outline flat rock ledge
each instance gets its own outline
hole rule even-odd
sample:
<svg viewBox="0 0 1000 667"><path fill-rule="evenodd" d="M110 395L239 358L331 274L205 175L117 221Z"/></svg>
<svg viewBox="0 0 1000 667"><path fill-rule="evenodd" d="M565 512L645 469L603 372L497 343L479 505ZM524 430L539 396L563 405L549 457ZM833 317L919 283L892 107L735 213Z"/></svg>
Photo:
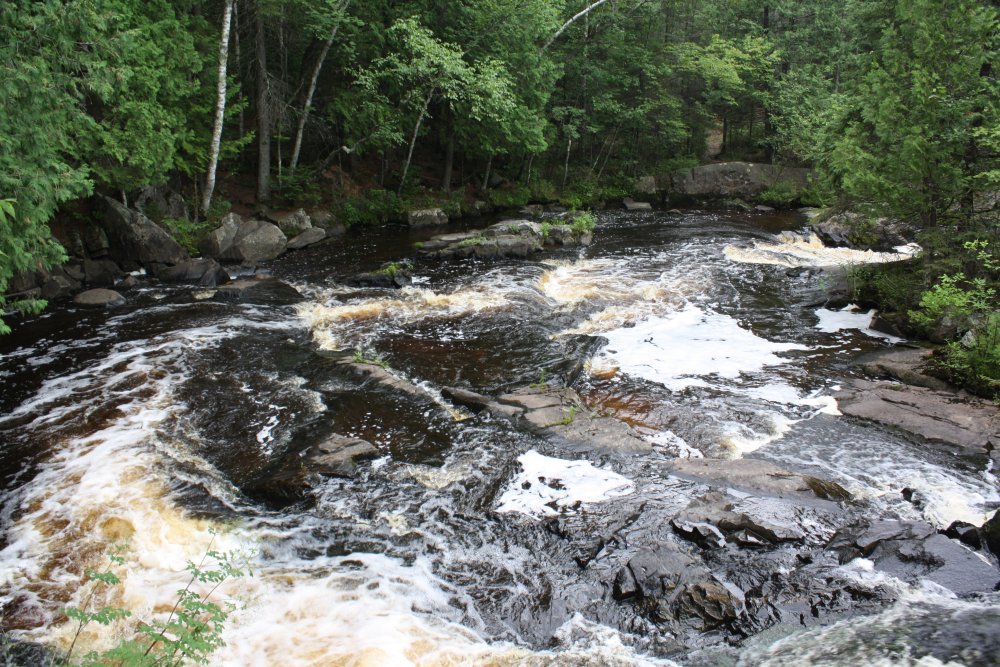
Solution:
<svg viewBox="0 0 1000 667"><path fill-rule="evenodd" d="M643 454L653 452L652 445L625 423L613 418L601 416L589 410L575 391L568 388L541 386L524 388L492 398L465 389L447 388L442 390L443 396L455 403L476 412L487 411L494 416L511 421L533 432L554 437L571 450Z"/></svg>
<svg viewBox="0 0 1000 667"><path fill-rule="evenodd" d="M549 221L537 222L526 220L508 220L497 223L483 230L439 235L417 245L418 252L423 256L442 259L483 258L524 258L545 248L551 248L589 245L593 239L591 230L583 225L575 224L573 214L564 214Z"/></svg>
<svg viewBox="0 0 1000 667"><path fill-rule="evenodd" d="M861 358L860 364L875 380L854 379L847 382L839 393L835 394L840 410L847 415L876 422L933 441L940 442L974 452L1000 456L1000 409L992 402L953 390L943 381L926 374L925 369L930 351L917 349L898 349Z"/></svg>

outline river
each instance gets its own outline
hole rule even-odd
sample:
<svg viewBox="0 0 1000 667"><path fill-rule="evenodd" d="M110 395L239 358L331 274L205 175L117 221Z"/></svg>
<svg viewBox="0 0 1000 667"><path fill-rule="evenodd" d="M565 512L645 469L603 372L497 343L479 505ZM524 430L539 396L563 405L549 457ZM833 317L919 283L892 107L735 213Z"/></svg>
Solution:
<svg viewBox="0 0 1000 667"><path fill-rule="evenodd" d="M76 629L60 609L87 601L84 569L102 567L110 543L127 543L120 585L97 596L142 618L169 610L188 577L183 566L211 549L246 553L254 575L228 580L215 594L234 603L215 665L1000 665L1000 598L993 592L960 597L935 582L891 574L863 557L841 563L821 556L835 532L861 519L921 521L941 529L958 519L980 525L1000 500L988 458L966 455L839 415L833 395L858 355L892 344L865 327L866 318L817 305L818 273L746 259L755 247L800 224L794 216L609 211L599 215L593 244L521 260L417 263L413 284L400 290L346 287L344 278L412 254L412 245L430 232L372 228L280 258L269 269L306 296L299 305L219 303L189 289L144 283L119 310L55 309L21 324L0 343L0 467L3 495L0 589L4 626L14 637L66 648ZM670 535L669 518L707 492L705 484L669 472L676 458L724 460L734 471L754 460L838 483L851 494L848 502L791 507L767 498L771 512L802 532L791 544L728 544L709 552ZM571 385L591 412L625 421L652 446L642 453L582 449L484 412L476 415L442 397L443 387L459 386L492 396L522 387ZM616 573L638 553L665 542L697 572L711 572L747 605L737 618L675 617L621 592ZM333 433L367 439L379 457L360 464L354 478L318 477L299 495L273 482L284 461ZM409 389L363 379L335 358L337 350L380 362ZM97 649L114 641L114 633L93 627L80 640ZM903 489L919 490L919 504L904 499ZM732 490L736 504L755 500Z"/></svg>

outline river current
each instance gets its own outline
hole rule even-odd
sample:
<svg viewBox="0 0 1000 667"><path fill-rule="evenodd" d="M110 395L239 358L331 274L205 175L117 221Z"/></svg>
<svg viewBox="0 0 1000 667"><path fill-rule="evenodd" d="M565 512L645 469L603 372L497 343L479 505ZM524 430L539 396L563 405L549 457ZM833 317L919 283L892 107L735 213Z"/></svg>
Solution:
<svg viewBox="0 0 1000 667"><path fill-rule="evenodd" d="M967 456L841 415L831 394L855 371L852 359L894 343L867 328L868 316L822 305L815 264L860 260L804 245L775 243L773 234L800 225L795 217L694 212L602 212L591 246L546 253L528 260L419 262L412 285L399 290L348 287L344 278L406 256L428 233L397 228L366 230L280 258L269 269L306 296L298 306L214 302L195 290L149 283L130 293L128 306L109 311L57 309L25 322L0 343L0 470L3 493L0 592L4 627L17 639L67 648L77 628L60 611L92 595L83 572L102 568L110 544L127 544L120 586L96 593L101 602L127 607L137 620L168 611L187 580L186 561L200 561L207 549L245 553L254 574L225 582L215 595L234 604L214 665L998 665L1000 597L962 599L932 582L903 582L857 558L830 573L871 594L872 603L833 611L810 623L782 619L738 640L718 630L665 627L614 597L600 568L615 568L628 549L581 567L574 539L607 528L604 517L685 505L704 488L664 472L663 463L676 458L757 459L838 483L850 492L852 511L871 518L922 520L942 529L957 519L980 525L1000 503L997 480L986 457ZM442 388L456 386L491 395L534 384L571 384L590 410L625 421L654 446L647 455L576 450L485 413L475 415L442 397ZM366 439L380 451L351 478L316 477L305 496L283 496L272 482L282 461L334 433ZM380 361L409 391L360 379L330 357L338 351ZM125 627L88 628L81 640L89 649L112 644ZM799 517L809 540L821 545L832 536L822 521ZM902 489L918 489L921 503L908 502Z"/></svg>

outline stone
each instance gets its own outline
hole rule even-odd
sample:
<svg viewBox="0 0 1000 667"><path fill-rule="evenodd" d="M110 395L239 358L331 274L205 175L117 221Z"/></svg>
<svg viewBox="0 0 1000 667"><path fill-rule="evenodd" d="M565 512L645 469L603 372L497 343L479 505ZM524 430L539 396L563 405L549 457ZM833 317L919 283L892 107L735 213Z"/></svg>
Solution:
<svg viewBox="0 0 1000 667"><path fill-rule="evenodd" d="M290 250L296 250L301 249L319 242L327 238L327 231L319 227L312 227L297 235L288 242L286 248Z"/></svg>
<svg viewBox="0 0 1000 667"><path fill-rule="evenodd" d="M447 215L441 208L432 208L428 209L420 209L407 212L407 218L409 226L416 228L432 226L437 226L446 225L449 220Z"/></svg>
<svg viewBox="0 0 1000 667"><path fill-rule="evenodd" d="M931 440L978 452L988 453L991 441L1000 441L1000 413L991 401L926 388L892 383L851 380L835 395L840 409L845 415L877 422Z"/></svg>
<svg viewBox="0 0 1000 667"><path fill-rule="evenodd" d="M123 275L123 271L114 261L106 259L100 259L96 260L86 259L83 263L84 281L91 285L104 285L108 286L113 285L117 279Z"/></svg>
<svg viewBox="0 0 1000 667"><path fill-rule="evenodd" d="M329 210L323 209L318 209L310 212L309 216L314 227L322 227L324 228L335 224L333 215Z"/></svg>
<svg viewBox="0 0 1000 667"><path fill-rule="evenodd" d="M325 475L344 477L353 477L359 461L377 458L379 454L378 449L368 441L358 438L335 434L305 452L304 461L306 468L310 471Z"/></svg>
<svg viewBox="0 0 1000 667"><path fill-rule="evenodd" d="M285 211L272 214L271 218L281 231L288 236L295 236L313 227L311 218L304 209L300 208L294 211Z"/></svg>
<svg viewBox="0 0 1000 667"><path fill-rule="evenodd" d="M101 288L95 288L77 294L74 298L74 302L78 305L90 307L112 307L122 305L126 302L125 298L119 293L113 290Z"/></svg>
<svg viewBox="0 0 1000 667"><path fill-rule="evenodd" d="M1000 559L1000 509L990 519L985 522L980 530L980 536L983 546L995 556Z"/></svg>
<svg viewBox="0 0 1000 667"><path fill-rule="evenodd" d="M475 412L479 412L488 408L493 401L490 397L465 389L454 387L443 387L441 390L442 396L453 403L467 408Z"/></svg>
<svg viewBox="0 0 1000 667"><path fill-rule="evenodd" d="M168 233L141 213L129 209L113 199L99 195L98 200L101 210L99 223L107 235L110 248L110 256L120 264L129 268L153 263L166 264L176 264L188 259L188 254Z"/></svg>
<svg viewBox="0 0 1000 667"><path fill-rule="evenodd" d="M529 204L519 208L519 214L534 218L540 218L543 214L545 210L544 206L540 204Z"/></svg>
<svg viewBox="0 0 1000 667"><path fill-rule="evenodd" d="M222 258L224 254L228 252L234 243L237 234L244 221L242 217L235 213L228 213L222 219L219 226L203 237L199 244L199 250L204 256L212 258Z"/></svg>
<svg viewBox="0 0 1000 667"><path fill-rule="evenodd" d="M636 194L647 195L654 195L658 192L657 183L655 176L641 176L636 181L634 187Z"/></svg>
<svg viewBox="0 0 1000 667"><path fill-rule="evenodd" d="M808 188L808 177L812 170L777 165L741 162L726 162L699 166L674 172L670 176L670 192L689 197L732 198L754 198L766 190L775 186L787 188L794 192L800 192Z"/></svg>
<svg viewBox="0 0 1000 667"><path fill-rule="evenodd" d="M633 211L644 210L652 210L651 204L644 202L637 201L628 197L623 200L623 204L627 210Z"/></svg>
<svg viewBox="0 0 1000 667"><path fill-rule="evenodd" d="M174 266L158 266L153 268L152 272L155 277L165 282L182 283L193 283L205 287L211 287L228 282L231 278L216 260L208 258L200 258L187 261Z"/></svg>
<svg viewBox="0 0 1000 667"><path fill-rule="evenodd" d="M86 255L91 258L97 258L106 257L110 248L108 237L104 230L98 226L93 224L89 224L83 229L82 238Z"/></svg>
<svg viewBox="0 0 1000 667"><path fill-rule="evenodd" d="M45 299L52 301L58 299L68 296L71 292L79 287L79 283L63 275L53 274L41 287L41 296Z"/></svg>
<svg viewBox="0 0 1000 667"><path fill-rule="evenodd" d="M761 213L771 213L775 211L775 208L770 206L764 205L756 205L753 209L754 212Z"/></svg>
<svg viewBox="0 0 1000 667"><path fill-rule="evenodd" d="M268 305L292 305L302 301L306 298L290 285L279 280L270 278L261 280L245 279L234 281L218 288L212 298L218 301L227 301Z"/></svg>
<svg viewBox="0 0 1000 667"><path fill-rule="evenodd" d="M961 521L955 521L942 533L948 537L954 539L974 549L981 549L983 546L979 529L972 524Z"/></svg>
<svg viewBox="0 0 1000 667"><path fill-rule="evenodd" d="M401 288L412 283L412 264L408 261L402 262L389 262L384 264L376 271L357 274L345 281L351 285L368 287Z"/></svg>
<svg viewBox="0 0 1000 667"><path fill-rule="evenodd" d="M865 372L877 378L883 378L887 377L912 386L924 387L939 392L945 392L950 389L950 385L944 381L929 375L925 372L932 359L932 350L920 348L893 348L888 350L876 352L859 358L857 362Z"/></svg>
<svg viewBox="0 0 1000 667"><path fill-rule="evenodd" d="M287 238L275 224L262 220L247 220L240 225L231 245L219 258L223 260L236 261L247 265L251 265L276 258L286 249Z"/></svg>
<svg viewBox="0 0 1000 667"><path fill-rule="evenodd" d="M671 473L678 476L744 490L757 494L763 493L780 498L820 499L831 501L850 500L851 494L837 483L789 471L765 461L746 458L739 460L738 465L729 460L704 458L700 459L679 459L668 462Z"/></svg>
<svg viewBox="0 0 1000 667"><path fill-rule="evenodd" d="M135 208L154 221L160 221L165 218L182 219L186 220L190 218L188 207L184 199L179 193L175 192L164 186L145 186L135 200Z"/></svg>

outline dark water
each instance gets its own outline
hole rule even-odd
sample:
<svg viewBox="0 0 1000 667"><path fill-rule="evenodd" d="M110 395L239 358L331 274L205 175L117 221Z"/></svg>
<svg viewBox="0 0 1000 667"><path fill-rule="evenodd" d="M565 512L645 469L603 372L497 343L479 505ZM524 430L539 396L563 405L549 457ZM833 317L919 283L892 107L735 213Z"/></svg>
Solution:
<svg viewBox="0 0 1000 667"><path fill-rule="evenodd" d="M817 330L815 273L729 260L724 251L729 244L745 247L799 224L793 217L609 212L601 215L592 247L547 254L530 261L419 263L414 286L398 291L344 287L344 278L412 254L412 243L425 237L397 229L368 230L278 259L270 269L308 297L299 308L197 301L189 288L143 287L123 308L107 313L59 308L23 324L0 344L0 471L5 492L0 577L5 627L27 638L64 645L71 629L59 609L85 599L82 570L99 565L109 542L129 543L126 583L108 598L141 614L169 607L186 559L197 559L208 547L251 552L256 576L232 582L221 590L238 604L216 662L229 665L630 664L995 664L997 599L959 600L943 589L895 580L860 563L801 562L801 549L727 549L708 558L706 567L751 591L782 571L781 587L840 591L799 619L785 608L726 625L666 622L638 603L616 599L611 581L641 546L661 540L667 518L705 491L704 485L670 475L665 464L675 457L757 458L843 484L854 496L840 517L922 519L941 527L958 518L978 522L1000 497L986 458L966 457L832 414L832 386L852 373L851 358L887 344L858 330ZM483 414L475 416L441 398L440 388L455 385L492 395L534 383L571 384L592 410L624 420L656 444L649 455L580 450ZM309 488L287 490L280 473L306 449L334 433L361 437L377 446L380 459L360 466L355 479L312 478ZM555 467L568 501L547 518L497 510L512 497L530 506L532 492L512 484L529 460ZM338 360L335 350L381 360L401 385L366 379ZM834 521L816 509L804 544L821 551ZM902 499L903 487L920 488L925 502L918 508ZM571 502L593 491L601 497L589 505ZM616 479L630 486L600 496Z"/></svg>

